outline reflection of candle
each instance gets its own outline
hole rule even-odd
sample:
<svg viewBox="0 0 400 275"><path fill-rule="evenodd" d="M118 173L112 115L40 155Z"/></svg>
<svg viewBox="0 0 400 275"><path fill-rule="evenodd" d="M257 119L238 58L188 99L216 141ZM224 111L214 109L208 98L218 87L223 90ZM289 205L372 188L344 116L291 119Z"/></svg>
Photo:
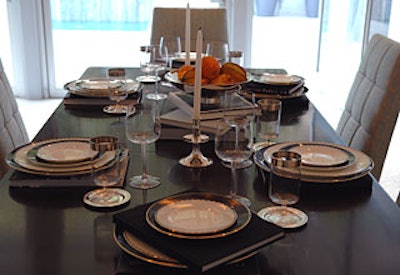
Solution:
<svg viewBox="0 0 400 275"><path fill-rule="evenodd" d="M186 11L186 15L185 32L185 65L189 65L190 63L190 19L190 12L189 3L187 3Z"/></svg>
<svg viewBox="0 0 400 275"><path fill-rule="evenodd" d="M200 119L201 90L202 66L201 53L202 55L202 42L203 40L202 35L202 31L203 30L199 29L197 34L196 47L196 53L195 74L195 80L194 97L193 106L194 110L193 119Z"/></svg>

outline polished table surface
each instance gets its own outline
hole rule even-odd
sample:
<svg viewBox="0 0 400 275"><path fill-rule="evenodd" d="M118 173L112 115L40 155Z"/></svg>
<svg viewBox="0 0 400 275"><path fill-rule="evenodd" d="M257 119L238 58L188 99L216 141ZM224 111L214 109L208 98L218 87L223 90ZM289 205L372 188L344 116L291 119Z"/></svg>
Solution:
<svg viewBox="0 0 400 275"><path fill-rule="evenodd" d="M191 145L179 139L173 140L161 139L148 147L148 172L161 178L161 185L153 190L141 191L125 186L132 196L130 203L122 208L100 211L86 207L81 200L87 188L10 188L11 170L0 182L0 274L131 274L186 274L191 272L160 267L135 260L126 255L118 248L113 239L112 215L125 209L193 188L225 194L229 193L230 171L222 166L214 153L212 141L201 145L203 153L214 160L214 165L203 169L189 169L178 164L178 160L191 152ZM367 176L353 183L325 184L303 184L301 200L296 206L308 214L309 220L306 226L295 230L285 230L285 237L265 247L255 256L245 261L229 266L216 268L208 273L252 274L400 274L400 210L371 176ZM127 177L140 173L140 147L129 143L125 138L123 125L115 123L119 118L94 110L68 110L61 104L36 137L37 141L51 138L66 137L89 137L97 135L117 135L130 150L130 162ZM308 141L312 140L340 143L340 139L312 104L303 98L293 102L284 103L280 141L301 140ZM267 197L266 188L258 168L254 166L239 171L239 193L252 199L251 209L255 211L272 204ZM92 77L104 75L104 68L89 68L82 77ZM127 69L127 75L134 76L141 72L136 69ZM145 91L153 89L153 85L145 85Z"/></svg>

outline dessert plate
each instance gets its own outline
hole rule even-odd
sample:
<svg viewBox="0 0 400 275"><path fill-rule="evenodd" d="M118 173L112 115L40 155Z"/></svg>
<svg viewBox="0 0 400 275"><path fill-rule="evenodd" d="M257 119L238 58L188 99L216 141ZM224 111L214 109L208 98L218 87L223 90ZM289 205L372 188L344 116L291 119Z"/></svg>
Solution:
<svg viewBox="0 0 400 275"><path fill-rule="evenodd" d="M187 234L206 234L215 233L228 228L236 222L237 214L234 210L227 205L216 201L199 199L188 199L174 202L161 207L155 214L155 221L161 226L173 232L177 232Z"/></svg>
<svg viewBox="0 0 400 275"><path fill-rule="evenodd" d="M106 201L104 199L98 200L99 196L97 196L98 194L104 192L104 189L100 188L101 189L96 189L89 192L84 196L83 201L86 204L92 207L101 208L110 208L119 206L129 202L131 197L130 193L127 191L123 189L117 188L106 188L107 190L107 196L112 196L112 200L107 200L107 203L103 203Z"/></svg>
<svg viewBox="0 0 400 275"><path fill-rule="evenodd" d="M300 144L298 145L290 146L282 148L282 150L289 150L297 153L301 155L301 160L303 165L317 167L335 167L342 166L349 162L350 159L354 159L354 155L347 150L334 146L323 144L324 145L314 144Z"/></svg>
<svg viewBox="0 0 400 275"><path fill-rule="evenodd" d="M205 193L186 193L163 199L154 203L147 209L146 216L146 220L150 226L161 233L174 237L189 239L207 239L223 237L237 232L244 228L250 222L251 216L251 212L246 206L239 202L228 197L215 194ZM206 206L211 207L217 207L213 214L207 214L206 222L200 226L201 220L193 214L198 214L204 210ZM186 207L185 212L186 217L176 209ZM197 223L197 230L194 225L187 225L191 223ZM172 222L166 220L166 217L172 218ZM217 217L215 222L212 217ZM191 207L186 205L191 203Z"/></svg>

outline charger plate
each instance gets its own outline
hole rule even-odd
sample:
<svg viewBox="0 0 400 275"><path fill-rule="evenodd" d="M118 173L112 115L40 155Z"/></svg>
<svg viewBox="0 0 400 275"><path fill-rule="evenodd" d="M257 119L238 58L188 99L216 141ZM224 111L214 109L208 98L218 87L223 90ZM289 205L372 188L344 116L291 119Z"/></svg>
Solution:
<svg viewBox="0 0 400 275"><path fill-rule="evenodd" d="M268 147L262 147L254 153L253 158L256 165L261 169L268 172L270 171L270 159L273 152L281 150L290 150L293 148L304 145L309 146L332 146L345 152L349 152L349 156L354 155L354 159L350 156L348 162L341 167L332 166L330 167L320 167L302 166L301 180L307 182L317 182L326 183L345 182L359 178L360 178L368 174L373 169L374 164L371 158L362 152L346 146L322 142L285 142L272 145Z"/></svg>
<svg viewBox="0 0 400 275"><path fill-rule="evenodd" d="M231 198L215 194L205 193L186 193L163 199L152 204L146 211L146 220L150 226L161 233L178 238L193 239L207 239L224 237L237 232L244 228L250 221L251 217L251 212L246 206ZM234 215L226 221L223 222L223 226L207 226L198 231L197 231L191 227L186 227L182 230L176 230L175 227L165 223L159 223L160 219L159 210L162 215L163 211L183 206L186 202L194 203L194 202L202 204L215 206L218 205L220 212L227 211L223 214L229 213L231 211L236 213L227 215ZM190 217L184 222L190 222L190 220L194 223L199 221L197 217ZM189 214L198 213L198 211L192 212L193 208L188 212ZM224 219L218 218L219 222ZM221 210L228 208L232 210ZM167 228L163 227L167 224Z"/></svg>
<svg viewBox="0 0 400 275"><path fill-rule="evenodd" d="M189 267L186 265L181 263L176 259L169 256L163 253L156 248L152 246L140 239L130 232L122 229L116 226L114 233L114 240L120 249L129 255L137 259L156 265L174 268L186 269ZM258 253L258 251L254 251L233 260L227 263L228 265L236 263L247 259L253 256Z"/></svg>
<svg viewBox="0 0 400 275"><path fill-rule="evenodd" d="M89 142L89 139L85 138L62 138L60 139L53 139L30 143L22 146L14 150L14 151L7 155L6 161L10 167L18 171L37 175L56 176L66 176L90 173L95 169L96 170L105 169L113 165L116 161L115 152L110 151L100 155L92 161L85 162L80 165L51 165L52 163L41 162L32 156L34 151L30 151L36 148L40 148L41 146L64 141L68 141Z"/></svg>

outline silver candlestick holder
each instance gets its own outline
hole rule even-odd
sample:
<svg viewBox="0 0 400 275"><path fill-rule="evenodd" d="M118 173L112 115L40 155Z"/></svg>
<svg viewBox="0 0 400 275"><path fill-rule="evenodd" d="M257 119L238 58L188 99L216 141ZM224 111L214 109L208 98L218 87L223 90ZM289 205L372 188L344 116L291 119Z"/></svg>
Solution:
<svg viewBox="0 0 400 275"><path fill-rule="evenodd" d="M193 127L192 125L193 134L186 135L183 137L185 141L192 143L192 152L188 156L183 158L179 160L179 163L184 166L192 168L202 168L210 166L214 162L208 158L203 155L200 149L200 144L209 141L209 137L206 135L202 135L200 129L200 119L193 119Z"/></svg>

